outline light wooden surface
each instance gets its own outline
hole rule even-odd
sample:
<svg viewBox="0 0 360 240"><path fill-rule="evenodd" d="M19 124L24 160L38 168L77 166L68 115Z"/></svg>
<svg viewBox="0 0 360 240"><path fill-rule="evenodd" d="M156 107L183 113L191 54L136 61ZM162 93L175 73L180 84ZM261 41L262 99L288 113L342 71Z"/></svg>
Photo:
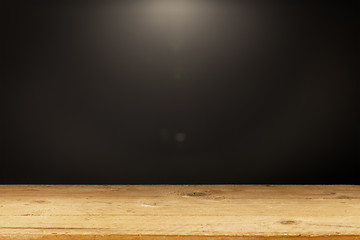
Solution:
<svg viewBox="0 0 360 240"><path fill-rule="evenodd" d="M173 186L113 185L101 186L55 185L0 185L0 240L78 239L83 240L104 239L115 240L206 240L276 240L294 239L303 240L313 239L322 240L360 240L360 186L321 186L233 185L223 185Z"/></svg>

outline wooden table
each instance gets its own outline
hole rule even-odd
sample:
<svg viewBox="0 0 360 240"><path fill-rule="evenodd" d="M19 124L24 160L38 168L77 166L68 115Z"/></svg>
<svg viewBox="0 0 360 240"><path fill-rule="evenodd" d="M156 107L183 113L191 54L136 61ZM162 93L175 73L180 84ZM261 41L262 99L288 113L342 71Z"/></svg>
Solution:
<svg viewBox="0 0 360 240"><path fill-rule="evenodd" d="M314 185L310 186L290 185L183 185L87 185L0 185L0 240L30 240L65 239L90 240L94 239L109 240L206 240L274 240L307 239L330 240L334 239L345 240L360 240L360 186L344 185L324 186Z"/></svg>

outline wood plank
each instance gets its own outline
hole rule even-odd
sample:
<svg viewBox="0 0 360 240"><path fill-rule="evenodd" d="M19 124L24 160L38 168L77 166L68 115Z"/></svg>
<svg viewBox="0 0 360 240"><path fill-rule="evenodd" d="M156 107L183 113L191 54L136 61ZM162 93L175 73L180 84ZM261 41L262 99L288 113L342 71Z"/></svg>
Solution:
<svg viewBox="0 0 360 240"><path fill-rule="evenodd" d="M226 240L273 240L277 239L320 240L360 240L360 186L350 185L312 185L308 186L292 185L136 185L0 185L0 240L30 239L35 240L45 239L116 240L151 240L155 239L172 240L201 240L205 239Z"/></svg>

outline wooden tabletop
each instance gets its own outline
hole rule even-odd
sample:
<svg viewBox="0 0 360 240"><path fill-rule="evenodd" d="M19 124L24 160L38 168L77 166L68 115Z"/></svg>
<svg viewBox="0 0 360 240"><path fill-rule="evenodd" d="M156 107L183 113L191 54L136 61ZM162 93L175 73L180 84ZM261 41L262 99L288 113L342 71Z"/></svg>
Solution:
<svg viewBox="0 0 360 240"><path fill-rule="evenodd" d="M204 240L236 240L294 239L303 240L307 239L330 240L334 239L345 240L360 240L360 186L346 185L321 186L317 185L306 186L294 185L158 185L29 185L0 185L0 240L20 240L71 239L88 240L93 239L106 240Z"/></svg>

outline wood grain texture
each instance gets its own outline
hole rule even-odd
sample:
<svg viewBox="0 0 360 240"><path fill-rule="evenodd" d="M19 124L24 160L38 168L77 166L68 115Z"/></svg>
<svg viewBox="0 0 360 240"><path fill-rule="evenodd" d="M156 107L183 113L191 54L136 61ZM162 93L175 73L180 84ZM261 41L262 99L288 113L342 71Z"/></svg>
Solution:
<svg viewBox="0 0 360 240"><path fill-rule="evenodd" d="M360 240L360 186L346 185L321 186L317 185L308 186L292 185L181 185L109 185L105 186L89 185L0 185L0 240L38 240L42 239L117 240L208 240L212 239L217 240L311 240Z"/></svg>

